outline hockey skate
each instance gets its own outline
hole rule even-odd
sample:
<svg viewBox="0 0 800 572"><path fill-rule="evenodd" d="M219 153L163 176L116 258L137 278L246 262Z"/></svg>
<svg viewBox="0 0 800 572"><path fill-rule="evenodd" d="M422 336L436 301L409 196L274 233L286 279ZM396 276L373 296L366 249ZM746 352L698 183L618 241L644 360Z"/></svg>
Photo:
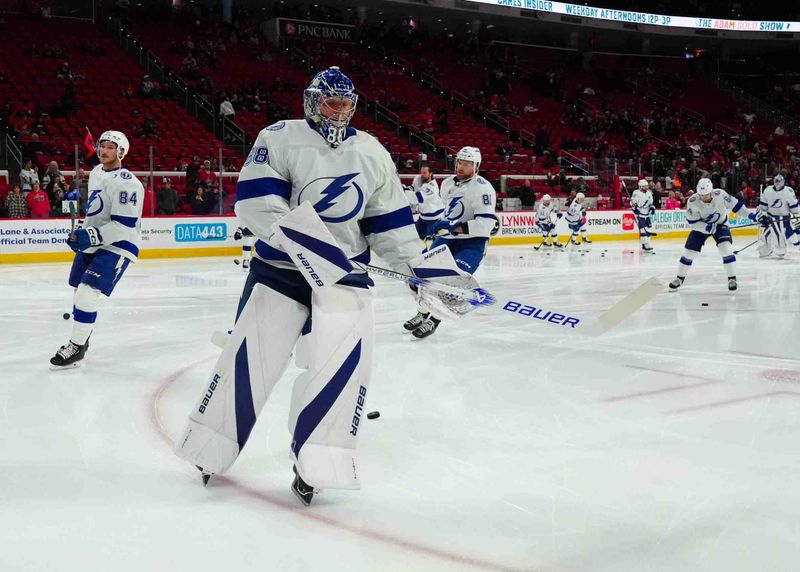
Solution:
<svg viewBox="0 0 800 572"><path fill-rule="evenodd" d="M738 286L737 285L737 281L735 276L733 276L728 278L728 290L731 291L736 291Z"/></svg>
<svg viewBox="0 0 800 572"><path fill-rule="evenodd" d="M202 475L203 486L207 485L213 473L208 472L204 469L201 467L196 465L196 468L201 471Z"/></svg>
<svg viewBox="0 0 800 572"><path fill-rule="evenodd" d="M51 370L57 370L73 368L80 366L88 348L88 341L83 345L74 344L71 340L68 344L62 346L50 360Z"/></svg>
<svg viewBox="0 0 800 572"><path fill-rule="evenodd" d="M411 334L417 339L423 339L433 334L436 330L441 321L436 318L431 316L423 321Z"/></svg>
<svg viewBox="0 0 800 572"><path fill-rule="evenodd" d="M292 491L305 506L309 506L315 494L319 492L318 490L304 482L300 476L295 466L292 467L295 474L295 478L291 486Z"/></svg>
<svg viewBox="0 0 800 572"><path fill-rule="evenodd" d="M670 281L669 287L670 291L676 291L683 283L686 277L682 277L678 276L671 282Z"/></svg>
<svg viewBox="0 0 800 572"><path fill-rule="evenodd" d="M553 246L557 249L563 250L564 249L564 245L563 245L557 241L554 241L554 242Z"/></svg>
<svg viewBox="0 0 800 572"><path fill-rule="evenodd" d="M590 244L593 242L587 237L589 236L583 236L582 238L582 242L585 244Z"/></svg>
<svg viewBox="0 0 800 572"><path fill-rule="evenodd" d="M577 238L574 237L570 238L570 244L577 247L581 245L580 244L576 239Z"/></svg>
<svg viewBox="0 0 800 572"><path fill-rule="evenodd" d="M642 249L643 253L646 254L655 254L654 249L651 247L647 246L643 246Z"/></svg>
<svg viewBox="0 0 800 572"><path fill-rule="evenodd" d="M411 332L415 330L428 318L429 314L427 313L418 312L416 315L409 320L405 322L403 326L406 331Z"/></svg>

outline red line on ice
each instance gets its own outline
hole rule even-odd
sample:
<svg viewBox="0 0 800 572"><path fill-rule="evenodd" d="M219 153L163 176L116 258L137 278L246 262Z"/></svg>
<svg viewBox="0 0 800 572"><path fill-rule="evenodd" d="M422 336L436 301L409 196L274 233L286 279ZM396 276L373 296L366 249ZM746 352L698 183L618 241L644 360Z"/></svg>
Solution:
<svg viewBox="0 0 800 572"><path fill-rule="evenodd" d="M300 509L294 500L286 500L252 488L224 475L214 475L214 481L235 487L250 496L263 502L273 508L279 508L305 519L342 530L386 544L435 557L457 564L490 570L509 571L523 570L467 556L409 540L378 531L358 527L315 513L308 509ZM153 428L164 443L172 449L173 441L160 419L159 410L159 403L162 396L171 385L190 370L212 358L207 358L182 368L168 376L150 396L148 417Z"/></svg>

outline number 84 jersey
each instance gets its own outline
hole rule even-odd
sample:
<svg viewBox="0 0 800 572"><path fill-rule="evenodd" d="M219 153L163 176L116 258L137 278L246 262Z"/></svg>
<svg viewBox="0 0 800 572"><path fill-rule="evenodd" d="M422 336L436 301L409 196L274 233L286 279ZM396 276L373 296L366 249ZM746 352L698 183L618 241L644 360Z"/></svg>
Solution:
<svg viewBox="0 0 800 572"><path fill-rule="evenodd" d="M440 192L445 208L444 217L454 225L461 225L466 232L446 237L450 239L489 238L497 226L497 218L495 214L496 194L491 184L483 178L477 175L465 181L461 182L454 176L443 181Z"/></svg>
<svg viewBox="0 0 800 572"><path fill-rule="evenodd" d="M129 171L122 167L108 171L103 170L102 165L97 165L90 173L88 185L88 199L83 227L93 226L99 230L102 241L101 245L83 250L89 255L101 249L116 253L135 262L138 257L140 242L140 224L145 193L142 183Z"/></svg>

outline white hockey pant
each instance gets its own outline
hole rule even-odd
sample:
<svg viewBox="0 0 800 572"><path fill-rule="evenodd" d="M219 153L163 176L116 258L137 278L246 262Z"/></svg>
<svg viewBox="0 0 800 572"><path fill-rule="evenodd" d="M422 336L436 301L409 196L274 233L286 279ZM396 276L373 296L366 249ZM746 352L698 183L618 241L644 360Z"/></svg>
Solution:
<svg viewBox="0 0 800 572"><path fill-rule="evenodd" d="M275 384L282 375L298 337L296 364L306 370L295 379L289 417L289 430L292 435L291 450L297 469L304 481L317 488L360 489L356 455L357 434L364 417L364 407L371 371L374 322L371 294L368 290L342 286L332 286L313 294L311 311L304 305L260 284L256 284L204 389L202 397L192 411L184 434L175 446L178 455L212 473L224 473L233 463L243 448L258 417Z"/></svg>

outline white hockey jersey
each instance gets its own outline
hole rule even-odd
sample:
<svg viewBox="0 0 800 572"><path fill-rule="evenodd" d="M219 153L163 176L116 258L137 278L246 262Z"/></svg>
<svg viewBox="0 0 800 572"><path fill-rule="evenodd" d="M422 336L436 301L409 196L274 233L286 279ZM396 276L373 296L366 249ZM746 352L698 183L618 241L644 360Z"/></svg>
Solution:
<svg viewBox="0 0 800 572"><path fill-rule="evenodd" d="M549 205L546 205L541 201L536 211L536 222L538 226L547 225L554 225L556 214L558 210L554 201L551 201Z"/></svg>
<svg viewBox="0 0 800 572"><path fill-rule="evenodd" d="M423 183L420 175L416 175L411 185L413 190L405 192L409 203L419 214L421 219L430 221L439 219L444 211L444 207L436 180L432 178L428 181Z"/></svg>
<svg viewBox="0 0 800 572"><path fill-rule="evenodd" d="M727 225L729 211L739 213L744 207L743 202L731 196L722 189L714 189L711 202L707 203L703 202L699 195L695 194L688 199L686 207L687 222L691 230L710 235L714 234L719 226ZM747 216L748 212L745 207L743 215Z"/></svg>
<svg viewBox="0 0 800 572"><path fill-rule="evenodd" d="M770 185L764 191L760 199L759 210L772 216L788 216L791 214L800 214L800 208L794 190L790 187L786 186L782 187L780 191L775 190L774 186Z"/></svg>
<svg viewBox="0 0 800 572"><path fill-rule="evenodd" d="M496 193L491 184L480 176L476 175L466 181L460 182L455 175L442 181L441 195L445 210L444 217L452 223L458 223L467 231L446 238L451 239L490 238L499 221L495 213Z"/></svg>
<svg viewBox="0 0 800 572"><path fill-rule="evenodd" d="M336 148L331 148L323 137L304 120L279 121L262 130L244 164L237 183L235 211L241 221L258 239L255 245L255 256L272 265L289 269L297 269L278 242L275 233L276 221L303 202L310 202L345 254L351 259L364 263L370 261L370 246L395 270L407 270L404 265L422 251L423 246L415 230L412 214L390 155L373 136L348 127L346 139Z"/></svg>
<svg viewBox="0 0 800 572"><path fill-rule="evenodd" d="M573 225L577 223L582 222L586 212L585 206L576 199L575 198L568 208L565 217L568 224Z"/></svg>
<svg viewBox="0 0 800 572"><path fill-rule="evenodd" d="M635 215L641 217L645 217L650 216L653 205L653 198L651 190L643 191L639 189L635 189L631 197L631 207Z"/></svg>
<svg viewBox="0 0 800 572"><path fill-rule="evenodd" d="M131 172L122 167L105 172L102 165L98 165L90 172L88 184L88 197L83 227L93 226L99 230L102 241L101 245L84 250L88 255L101 249L110 251L123 256L135 262L139 255L141 217L145 195L143 185Z"/></svg>

